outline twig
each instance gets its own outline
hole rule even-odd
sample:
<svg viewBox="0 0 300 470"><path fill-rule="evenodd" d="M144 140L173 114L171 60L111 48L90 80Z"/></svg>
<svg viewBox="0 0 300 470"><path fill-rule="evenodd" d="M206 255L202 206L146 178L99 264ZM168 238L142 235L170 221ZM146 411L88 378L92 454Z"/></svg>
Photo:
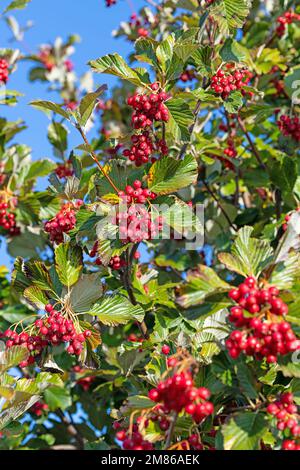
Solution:
<svg viewBox="0 0 300 470"><path fill-rule="evenodd" d="M57 413L61 420L63 424L64 424L69 435L75 439L77 443L77 448L81 450L85 449L84 448L84 440L82 436L73 422L66 417L62 410L58 409Z"/></svg>
<svg viewBox="0 0 300 470"><path fill-rule="evenodd" d="M105 171L103 167L99 161L96 155L92 149L91 150L90 145L84 132L81 126L77 125L76 127L81 135L85 143L89 150L88 151L100 170L103 175L108 181L116 193L120 192L119 191L115 184L111 179L110 177Z"/></svg>
<svg viewBox="0 0 300 470"><path fill-rule="evenodd" d="M165 450L166 450L170 447L176 424L177 419L178 417L178 413L176 412L175 411L171 417L171 420L167 435L166 443L165 446Z"/></svg>
<svg viewBox="0 0 300 470"><path fill-rule="evenodd" d="M267 168L263 161L252 140L240 116L238 116L238 122L241 129L245 135L246 139L247 139L250 146L257 160L261 166L265 170L267 170Z"/></svg>
<svg viewBox="0 0 300 470"><path fill-rule="evenodd" d="M127 265L124 271L123 275L123 279L124 285L126 289L130 300L133 305L137 305L138 304L135 297L132 286L131 279L131 268L134 255L137 250L139 244L135 244L129 256L128 249L127 252ZM148 339L149 336L146 324L143 320L142 322L138 322L138 326L141 333L144 339Z"/></svg>
<svg viewBox="0 0 300 470"><path fill-rule="evenodd" d="M229 216L219 200L215 194L204 179L202 181L206 189L215 201L232 229L233 229L236 233L237 229L233 224Z"/></svg>

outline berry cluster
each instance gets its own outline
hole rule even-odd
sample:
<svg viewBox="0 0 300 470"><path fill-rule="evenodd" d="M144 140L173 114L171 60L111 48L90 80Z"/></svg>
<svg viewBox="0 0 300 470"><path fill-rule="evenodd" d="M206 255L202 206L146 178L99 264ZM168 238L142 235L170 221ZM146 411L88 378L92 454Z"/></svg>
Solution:
<svg viewBox="0 0 300 470"><path fill-rule="evenodd" d="M282 37L285 33L287 25L292 23L295 21L300 21L300 15L292 11L287 11L289 12L285 12L283 16L278 17L276 21L277 21L278 25L276 29L276 33L278 37Z"/></svg>
<svg viewBox="0 0 300 470"><path fill-rule="evenodd" d="M126 212L120 212L116 215L115 222L119 227L119 236L123 243L137 243L146 240L154 239L162 231L163 225L162 217L160 216L153 220L152 213L143 206L139 205L131 205Z"/></svg>
<svg viewBox="0 0 300 470"><path fill-rule="evenodd" d="M276 418L277 425L277 429L284 432L284 436L290 438L284 440L282 444L282 450L300 450L300 442L297 442L297 438L300 438L300 415L297 406L294 401L294 397L292 393L287 392L282 394L281 394L275 402L271 403L267 406L267 412Z"/></svg>
<svg viewBox="0 0 300 470"><path fill-rule="evenodd" d="M0 59L0 84L6 84L8 80L9 72L8 68L9 66L9 65L6 59Z"/></svg>
<svg viewBox="0 0 300 470"><path fill-rule="evenodd" d="M44 412L48 411L49 407L46 403L43 403L38 401L30 408L30 412L37 416L38 417L42 416Z"/></svg>
<svg viewBox="0 0 300 470"><path fill-rule="evenodd" d="M64 237L64 233L68 233L74 228L76 223L76 219L75 210L79 208L83 203L80 199L73 204L69 203L64 204L61 209L55 217L45 223L44 228L47 233L49 233L51 242L54 242L58 244L63 242Z"/></svg>
<svg viewBox="0 0 300 470"><path fill-rule="evenodd" d="M129 429L121 429L116 432L116 439L122 442L122 446L124 450L154 450L153 444L143 438L143 435L139 432L137 424L133 424L133 428L131 433ZM117 422L113 424L115 429L119 429L120 425Z"/></svg>
<svg viewBox="0 0 300 470"><path fill-rule="evenodd" d="M242 330L234 330L226 341L226 346L232 358L237 358L241 352L256 357L259 361L265 357L268 363L273 363L277 361L277 356L287 354L296 350L300 349L300 342L296 337L289 323L278 318L288 314L288 307L279 296L279 290L273 286L266 289L261 289L257 288L256 279L249 277L236 289L232 289L229 293L229 297L233 300L237 302L240 306L235 306L230 309L229 321ZM275 316L276 320L272 321L272 316ZM244 315L244 309L247 313L247 316Z"/></svg>
<svg viewBox="0 0 300 470"><path fill-rule="evenodd" d="M137 35L140 37L146 37L149 35L149 31L147 30L145 26L148 26L144 23L143 25L143 20L142 18L138 18L136 14L132 14L130 20L129 24L131 28L131 29L135 30Z"/></svg>
<svg viewBox="0 0 300 470"><path fill-rule="evenodd" d="M201 387L197 389L194 385L193 378L189 372L182 372L180 373L175 373L172 377L160 382L156 388L150 390L148 395L151 400L158 403L162 403L162 409L165 414L169 414L173 410L179 413L184 410L187 413L191 415L196 423L199 423L208 416L212 414L214 410L213 404L207 400L210 398L210 392L207 388Z"/></svg>
<svg viewBox="0 0 300 470"><path fill-rule="evenodd" d="M129 204L136 203L140 204L144 204L148 199L154 200L156 198L156 194L151 191L152 190L142 188L142 182L139 180L135 180L132 187L130 184L125 187L125 191L119 191L118 195L124 203Z"/></svg>
<svg viewBox="0 0 300 470"><path fill-rule="evenodd" d="M15 214L9 210L9 206L8 203L4 202L0 202L0 227L2 227L8 234L12 236L16 236L20 234L20 228L16 226Z"/></svg>
<svg viewBox="0 0 300 470"><path fill-rule="evenodd" d="M39 319L35 321L36 335L30 335L24 331L20 334L10 329L5 331L4 336L9 339L6 343L6 347L9 348L16 345L25 345L30 353L30 355L27 360L20 363L20 367L25 367L35 362L35 356L39 355L46 346L57 346L63 343L68 343L67 352L71 355L80 355L83 348L83 344L91 334L91 330L86 330L82 333L77 333L73 321L64 317L61 313L55 310L51 304L45 305L45 308L47 315L44 319Z"/></svg>
<svg viewBox="0 0 300 470"><path fill-rule="evenodd" d="M86 330L82 333L77 333L73 321L64 317L61 313L55 310L51 304L45 306L45 310L48 315L45 319L39 319L35 321L35 325L38 330L39 335L43 338L50 344L54 346L64 343L68 343L67 352L71 355L79 355L83 349L83 344L87 338L91 336L91 330Z"/></svg>
<svg viewBox="0 0 300 470"><path fill-rule="evenodd" d="M95 380L95 377L93 376L86 376L88 377L83 377L78 379L76 382L79 386L81 386L84 391L87 392L90 388L92 384ZM82 369L78 364L71 369L76 373L84 373L84 369Z"/></svg>
<svg viewBox="0 0 300 470"><path fill-rule="evenodd" d="M270 305L270 312L276 315L286 315L288 311L288 307L279 296L279 290L274 286L272 286L267 289L261 289L257 288L257 283L256 279L252 277L249 277L237 288L230 290L229 295L230 298L238 303L241 308L241 311L243 315L242 308L253 314L260 312L266 304ZM242 326L249 320L243 316L239 322L238 317L233 317L231 321L235 322L236 326Z"/></svg>
<svg viewBox="0 0 300 470"><path fill-rule="evenodd" d="M282 115L278 121L277 120L277 124L280 130L284 136L290 137L296 141L296 142L300 142L300 120L298 116L290 117L287 115Z"/></svg>
<svg viewBox="0 0 300 470"><path fill-rule="evenodd" d="M74 174L74 170L70 161L68 161L65 163L60 165L59 164L55 170L55 172L58 177L58 178L63 179L71 176Z"/></svg>
<svg viewBox="0 0 300 470"><path fill-rule="evenodd" d="M228 138L227 142L227 146L224 150L224 153L227 157L234 158L238 155L236 154L238 154L236 149L235 146L234 140L230 138Z"/></svg>
<svg viewBox="0 0 300 470"><path fill-rule="evenodd" d="M169 113L168 109L165 105L164 102L168 99L168 95L163 91L159 91L159 87L158 83L154 83L150 86L153 92L149 96L146 94L140 94L136 93L128 98L127 103L130 106L134 109L132 116L132 124L135 129L140 129L152 126L154 121L162 121L167 122L169 119Z"/></svg>
<svg viewBox="0 0 300 470"><path fill-rule="evenodd" d="M116 4L117 0L105 0L107 8L108 7L109 7Z"/></svg>
<svg viewBox="0 0 300 470"><path fill-rule="evenodd" d="M131 140L132 144L130 148L123 151L123 156L128 157L130 161L135 162L136 166L140 166L148 162L150 157L155 150L163 155L168 155L168 147L164 139L159 140L155 143L153 142L149 132L144 130L141 134L135 134L131 136ZM154 163L155 157L151 158L151 162Z"/></svg>
<svg viewBox="0 0 300 470"><path fill-rule="evenodd" d="M231 92L237 90L242 90L244 86L248 85L252 77L252 73L246 69L237 70L232 73L220 69L211 79L211 87L217 94L221 95L223 99L227 99Z"/></svg>

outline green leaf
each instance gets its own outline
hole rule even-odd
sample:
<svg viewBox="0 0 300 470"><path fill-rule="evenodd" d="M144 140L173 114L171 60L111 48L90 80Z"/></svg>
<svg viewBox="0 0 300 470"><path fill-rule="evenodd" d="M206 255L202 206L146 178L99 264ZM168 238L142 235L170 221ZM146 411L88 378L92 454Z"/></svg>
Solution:
<svg viewBox="0 0 300 470"><path fill-rule="evenodd" d="M247 54L248 56L248 50L246 49L242 46L235 40L231 38L227 38L224 43L221 49L220 50L220 56L224 62L235 62L239 63L243 61L246 57Z"/></svg>
<svg viewBox="0 0 300 470"><path fill-rule="evenodd" d="M270 176L273 183L284 192L292 192L296 183L297 177L297 160L289 156L285 156L281 161L282 162L276 161L274 162L270 170Z"/></svg>
<svg viewBox="0 0 300 470"><path fill-rule="evenodd" d="M174 35L170 35L160 43L156 50L156 55L162 71L166 72L169 67L170 66L173 55L173 49L175 42L175 40Z"/></svg>
<svg viewBox="0 0 300 470"><path fill-rule="evenodd" d="M191 126L194 117L192 112L188 104L184 99L180 98L173 98L166 101L166 105L169 111L170 116L169 120L166 124L166 128L168 133L176 140L189 141L190 137L189 127Z"/></svg>
<svg viewBox="0 0 300 470"><path fill-rule="evenodd" d="M0 351L0 374L13 367L18 365L21 362L27 359L29 354L28 349L24 346L14 346L1 353Z"/></svg>
<svg viewBox="0 0 300 470"><path fill-rule="evenodd" d="M82 260L82 254L81 249L77 246L72 246L69 242L64 244L60 244L55 250L55 264L57 273L59 278L63 285L67 286L68 288L75 284L79 279L83 267Z"/></svg>
<svg viewBox="0 0 300 470"><path fill-rule="evenodd" d="M70 297L72 307L75 313L79 313L83 312L88 311L95 302L101 297L103 290L101 280L101 274L97 273L93 273L89 274L83 274L77 283L73 286Z"/></svg>
<svg viewBox="0 0 300 470"><path fill-rule="evenodd" d="M31 282L31 283L38 287L42 290L52 290L52 283L49 272L43 262L37 261L29 261L23 265L23 270L28 278Z"/></svg>
<svg viewBox="0 0 300 470"><path fill-rule="evenodd" d="M143 85L139 76L134 69L130 68L122 57L119 54L115 53L113 54L109 54L98 59L88 62L93 71L100 73L105 73L116 76L133 84L139 86Z"/></svg>
<svg viewBox="0 0 300 470"><path fill-rule="evenodd" d="M295 252L291 251L287 254L287 258L284 261L277 263L275 268L272 273L270 280L269 279L270 284L276 285L280 289L287 289L291 288L296 280L300 278L300 254Z"/></svg>
<svg viewBox="0 0 300 470"><path fill-rule="evenodd" d="M35 100L37 101L32 101L30 104L34 107L39 109L45 112L51 111L55 113L60 115L70 121L70 117L68 113L59 105L50 101Z"/></svg>
<svg viewBox="0 0 300 470"><path fill-rule="evenodd" d="M102 301L96 303L87 313L94 316L98 317L99 321L106 325L112 325L125 324L131 321L135 321L142 322L144 317L144 312L142 308L138 305L134 306L127 298L120 295L106 296Z"/></svg>
<svg viewBox="0 0 300 470"><path fill-rule="evenodd" d="M96 102L99 96L106 90L107 90L107 86L103 85L96 90L96 92L92 92L85 95L84 97L81 101L79 106L80 120L80 125L85 126L91 115L93 111L96 104Z"/></svg>
<svg viewBox="0 0 300 470"><path fill-rule="evenodd" d="M294 353L295 357L294 358L289 355L287 356L283 356L279 357L278 362L278 366L281 371L285 377L291 377L300 378L300 363L299 352Z"/></svg>
<svg viewBox="0 0 300 470"><path fill-rule="evenodd" d="M267 429L267 421L263 413L255 412L249 412L245 411L238 414L230 419L230 421L222 427L222 433L224 440L224 450L259 450L260 446L260 440L266 431Z"/></svg>
<svg viewBox="0 0 300 470"><path fill-rule="evenodd" d="M296 100L299 105L300 97L300 66L298 66L293 68L288 72L290 73L285 74L284 81L285 89L290 98L292 98L294 102L296 102Z"/></svg>
<svg viewBox="0 0 300 470"><path fill-rule="evenodd" d="M48 175L53 171L56 166L56 165L53 161L46 159L42 160L38 161L32 162L29 166L28 172L26 176L26 180L35 179L38 177L43 177Z"/></svg>
<svg viewBox="0 0 300 470"><path fill-rule="evenodd" d="M29 302L32 306L38 309L44 309L45 306L48 302L47 296L45 294L39 287L35 286L31 286L31 287L26 288L24 292L24 296Z"/></svg>
<svg viewBox="0 0 300 470"><path fill-rule="evenodd" d="M221 32L225 35L227 35L234 32L234 30L243 26L245 20L248 16L252 1L250 0L220 0L215 2L210 9L209 14L218 25Z"/></svg>
<svg viewBox="0 0 300 470"><path fill-rule="evenodd" d="M196 182L198 171L198 166L195 158L190 155L186 155L183 160L176 160L171 157L164 157L161 159L156 161L151 167L149 171L148 186L151 190L157 194L167 194L175 192L187 186Z"/></svg>
<svg viewBox="0 0 300 470"><path fill-rule="evenodd" d="M4 11L4 13L6 13L12 10L19 9L23 9L32 1L30 0L13 0L6 8Z"/></svg>
<svg viewBox="0 0 300 470"><path fill-rule="evenodd" d="M145 62L151 65L154 65L158 67L158 62L156 54L156 49L158 44L157 41L156 41L151 38L147 38L139 37L135 43L135 47L136 51L135 58L140 61Z"/></svg>
<svg viewBox="0 0 300 470"><path fill-rule="evenodd" d="M71 406L72 402L69 390L65 388L54 386L49 388L44 392L44 398L46 403L48 404L50 411L54 411L59 408L63 410Z"/></svg>
<svg viewBox="0 0 300 470"><path fill-rule="evenodd" d="M234 271L246 277L249 276L258 276L269 262L273 254L273 250L272 249L267 241L250 238L253 231L253 227L246 226L239 230L237 237L232 248L232 254L228 253L220 253L218 256L220 262L224 264L229 270Z"/></svg>
<svg viewBox="0 0 300 470"><path fill-rule="evenodd" d="M68 132L65 126L62 124L58 122L53 121L49 126L48 129L48 138L51 144L62 154L66 151L67 147L67 138Z"/></svg>
<svg viewBox="0 0 300 470"><path fill-rule="evenodd" d="M233 114L237 113L240 108L242 107L243 103L243 98L242 94L238 91L233 91L235 92L231 92L224 102L224 107L228 113Z"/></svg>
<svg viewBox="0 0 300 470"><path fill-rule="evenodd" d="M203 303L205 299L209 294L226 292L230 289L230 285L225 282L217 275L213 269L203 265L197 265L197 271L190 273L187 277L187 282L181 287L179 296L176 300L179 305L184 308L188 308Z"/></svg>

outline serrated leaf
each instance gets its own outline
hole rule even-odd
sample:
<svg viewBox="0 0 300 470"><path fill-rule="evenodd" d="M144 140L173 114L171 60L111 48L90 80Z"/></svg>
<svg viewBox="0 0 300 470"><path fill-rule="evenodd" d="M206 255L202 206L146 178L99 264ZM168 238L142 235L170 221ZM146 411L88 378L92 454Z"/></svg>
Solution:
<svg viewBox="0 0 300 470"><path fill-rule="evenodd" d="M220 253L218 256L220 262L224 264L229 270L234 271L246 277L249 276L258 276L270 261L273 254L273 250L267 241L251 238L251 235L253 231L253 227L246 226L239 230L237 237L232 248L232 254L228 253Z"/></svg>
<svg viewBox="0 0 300 470"><path fill-rule="evenodd" d="M190 137L189 127L190 127L193 121L194 116L188 104L184 99L180 98L173 98L166 101L166 105L169 111L169 120L166 124L166 128L168 133L176 140L189 141Z"/></svg>
<svg viewBox="0 0 300 470"><path fill-rule="evenodd" d="M60 244L55 250L55 265L58 276L63 285L67 286L69 288L73 285L78 281L83 267L82 262L82 254L81 249L77 246L72 246L69 242L64 244Z"/></svg>
<svg viewBox="0 0 300 470"><path fill-rule="evenodd" d="M84 274L73 287L70 295L70 299L73 310L77 313L81 313L89 310L92 305L101 297L103 291L101 279L101 275L98 273L92 273L90 274Z"/></svg>
<svg viewBox="0 0 300 470"><path fill-rule="evenodd" d="M24 296L33 307L37 309L44 309L45 306L48 302L47 296L45 294L39 287L35 286L31 286L27 288L26 288L24 292Z"/></svg>
<svg viewBox="0 0 300 470"><path fill-rule="evenodd" d="M122 57L119 54L115 53L113 54L109 54L98 59L90 61L89 64L93 71L100 73L105 73L116 76L133 84L139 86L143 85L139 76L134 69L130 68Z"/></svg>
<svg viewBox="0 0 300 470"><path fill-rule="evenodd" d="M102 324L109 325L127 324L130 321L137 321L142 322L144 317L144 310L138 305L134 306L127 298L120 295L115 295L113 296L108 296L104 298L99 302L98 302L89 310L89 314L97 317Z"/></svg>
<svg viewBox="0 0 300 470"><path fill-rule="evenodd" d="M53 121L48 127L48 139L53 146L62 154L66 151L67 147L67 138L68 132L65 126L59 122Z"/></svg>
<svg viewBox="0 0 300 470"><path fill-rule="evenodd" d="M187 283L181 287L179 296L176 300L179 305L184 308L188 308L202 303L208 294L226 292L230 289L230 285L225 282L217 275L213 269L204 265L199 265L196 271L189 274L187 278Z"/></svg>
<svg viewBox="0 0 300 470"><path fill-rule="evenodd" d="M233 416L228 423L222 426L222 433L224 440L224 450L259 450L260 440L266 431L267 422L264 414L257 412L248 412L246 411Z"/></svg>
<svg viewBox="0 0 300 470"><path fill-rule="evenodd" d="M91 115L93 111L96 104L96 102L100 95L106 90L107 90L107 86L103 85L96 90L96 92L92 92L85 95L83 99L81 101L79 106L80 120L80 125L85 126Z"/></svg>
<svg viewBox="0 0 300 470"><path fill-rule="evenodd" d="M235 92L231 92L224 102L224 107L228 113L233 114L237 113L240 108L242 107L243 103L243 98L242 94L238 91L233 91Z"/></svg>
<svg viewBox="0 0 300 470"><path fill-rule="evenodd" d="M21 362L27 359L29 354L28 349L24 346L14 346L1 353L0 351L0 374L13 367L18 365Z"/></svg>
<svg viewBox="0 0 300 470"><path fill-rule="evenodd" d="M221 49L220 50L220 56L224 62L235 62L239 63L243 61L246 57L247 54L248 56L248 50L246 49L239 43L235 40L231 38L227 38L224 43Z"/></svg>
<svg viewBox="0 0 300 470"><path fill-rule="evenodd" d="M49 388L44 392L44 398L46 403L48 404L50 411L54 411L59 408L63 410L71 406L72 402L69 390L65 388L57 387L58 386L54 386Z"/></svg>
<svg viewBox="0 0 300 470"><path fill-rule="evenodd" d="M68 113L59 105L50 101L36 100L37 101L32 101L30 104L34 107L41 110L45 112L51 111L62 116L63 117L68 120L70 120L70 117Z"/></svg>
<svg viewBox="0 0 300 470"><path fill-rule="evenodd" d="M176 160L171 157L164 157L153 164L149 170L148 183L148 187L157 194L168 194L179 190L195 182L197 179L198 166L195 158L190 155L186 155L183 160Z"/></svg>
<svg viewBox="0 0 300 470"><path fill-rule="evenodd" d="M220 0L215 2L210 9L209 14L218 25L221 33L227 35L234 32L235 29L242 27L249 13L252 2L251 0Z"/></svg>

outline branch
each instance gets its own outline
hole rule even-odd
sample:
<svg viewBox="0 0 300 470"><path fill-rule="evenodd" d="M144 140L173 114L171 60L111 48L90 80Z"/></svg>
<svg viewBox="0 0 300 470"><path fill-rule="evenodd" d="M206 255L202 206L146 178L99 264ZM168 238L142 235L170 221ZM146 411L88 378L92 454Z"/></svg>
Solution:
<svg viewBox="0 0 300 470"><path fill-rule="evenodd" d="M241 129L245 135L246 139L247 139L250 146L255 156L261 167L265 170L267 170L267 168L253 142L245 126L245 125L239 115L237 119Z"/></svg>
<svg viewBox="0 0 300 470"><path fill-rule="evenodd" d="M166 450L170 447L172 440L176 424L176 422L178 417L178 413L176 412L175 411L171 417L171 421L170 426L168 430L166 442L165 446L165 450Z"/></svg>
<svg viewBox="0 0 300 470"><path fill-rule="evenodd" d="M233 224L229 216L219 200L215 194L204 179L202 181L206 189L215 201L232 229L233 229L236 233L237 229Z"/></svg>
<svg viewBox="0 0 300 470"><path fill-rule="evenodd" d="M111 179L110 177L105 171L103 167L99 161L95 153L90 147L90 145L84 132L80 125L76 125L76 127L81 135L85 143L89 149L88 151L100 170L103 175L108 181L116 193L120 192L119 191L115 184Z"/></svg>
<svg viewBox="0 0 300 470"><path fill-rule="evenodd" d="M131 268L135 252L137 251L138 245L139 244L135 244L129 256L128 249L127 252L127 265L125 268L123 275L123 280L125 288L127 291L130 300L133 305L137 305L138 303L136 300L133 290L131 280ZM138 322L138 326L141 333L144 339L148 339L149 336L148 333L147 327L145 321L140 322L142 323Z"/></svg>
<svg viewBox="0 0 300 470"><path fill-rule="evenodd" d="M69 435L75 439L77 443L77 447L80 451L84 449L84 440L82 436L78 430L76 426L72 421L67 418L61 409L60 408L57 412L57 413L60 418L62 423L64 424Z"/></svg>

